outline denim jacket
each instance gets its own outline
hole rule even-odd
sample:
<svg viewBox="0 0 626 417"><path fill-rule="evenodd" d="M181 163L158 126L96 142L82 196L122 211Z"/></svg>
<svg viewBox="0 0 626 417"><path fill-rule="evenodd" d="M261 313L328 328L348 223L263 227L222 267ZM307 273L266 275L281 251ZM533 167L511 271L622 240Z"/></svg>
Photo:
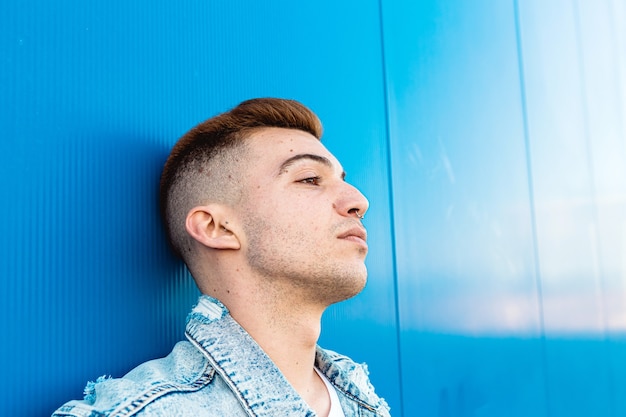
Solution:
<svg viewBox="0 0 626 417"><path fill-rule="evenodd" d="M150 417L251 416L261 417L304 416L312 417L316 415L289 383L271 360L252 338L230 315L226 307L216 299L203 295L188 317L186 329L187 341L179 342L167 357L150 361L139 366L120 379L100 378L94 383L87 384L83 401L70 401L56 411L52 417L116 417L137 416ZM367 375L367 369L344 356L317 347L315 365L331 382L337 391L345 416L389 417L389 409L385 401L376 395Z"/></svg>

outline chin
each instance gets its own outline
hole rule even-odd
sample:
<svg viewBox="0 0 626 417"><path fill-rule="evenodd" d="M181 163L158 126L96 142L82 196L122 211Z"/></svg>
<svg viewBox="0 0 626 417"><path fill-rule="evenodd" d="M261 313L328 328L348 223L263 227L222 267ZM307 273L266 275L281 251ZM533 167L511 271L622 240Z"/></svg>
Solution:
<svg viewBox="0 0 626 417"><path fill-rule="evenodd" d="M362 292L366 285L367 279L367 272L365 271L361 273L352 275L349 279L341 280L342 285L338 286L335 293L337 299L333 303L340 302L351 298L357 295Z"/></svg>

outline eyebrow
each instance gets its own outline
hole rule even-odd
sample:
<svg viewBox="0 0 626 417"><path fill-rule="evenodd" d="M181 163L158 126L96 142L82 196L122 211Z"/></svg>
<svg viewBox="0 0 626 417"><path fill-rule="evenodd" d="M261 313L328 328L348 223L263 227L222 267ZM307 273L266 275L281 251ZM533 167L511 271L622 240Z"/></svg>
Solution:
<svg viewBox="0 0 626 417"><path fill-rule="evenodd" d="M333 163L327 158L319 155L313 154L298 154L289 158L282 163L279 169L279 176L286 172L289 167L302 160L308 160L316 162L333 169ZM345 179L346 172L341 172L341 178Z"/></svg>

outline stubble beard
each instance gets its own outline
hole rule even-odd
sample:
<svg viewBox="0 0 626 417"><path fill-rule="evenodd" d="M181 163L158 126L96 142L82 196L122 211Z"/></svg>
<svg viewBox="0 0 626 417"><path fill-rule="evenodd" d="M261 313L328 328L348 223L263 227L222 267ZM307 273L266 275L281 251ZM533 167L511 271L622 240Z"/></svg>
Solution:
<svg viewBox="0 0 626 417"><path fill-rule="evenodd" d="M316 242L303 231L271 226L260 217L249 217L244 226L248 241L247 259L251 269L266 280L266 284L279 292L291 302L299 300L326 306L351 298L361 292L365 285L367 276L365 264L357 265L354 261L348 262L333 261L328 257L318 253ZM275 242L280 244L281 251L276 251Z"/></svg>

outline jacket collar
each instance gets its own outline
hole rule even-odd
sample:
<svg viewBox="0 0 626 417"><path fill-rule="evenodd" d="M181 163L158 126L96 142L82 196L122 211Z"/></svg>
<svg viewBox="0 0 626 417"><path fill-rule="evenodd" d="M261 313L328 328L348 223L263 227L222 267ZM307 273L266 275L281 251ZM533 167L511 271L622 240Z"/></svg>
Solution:
<svg viewBox="0 0 626 417"><path fill-rule="evenodd" d="M249 416L264 417L283 415L292 415L315 416L314 412L299 395L268 356L254 340L230 315L227 308L217 299L202 294L187 319L186 336L204 355L237 397ZM376 395L367 375L367 369L362 365L356 364L348 358L318 347L316 354L315 365L330 381L338 390L357 403L374 413L384 402Z"/></svg>
<svg viewBox="0 0 626 417"><path fill-rule="evenodd" d="M230 387L248 414L257 417L266 417L293 414L314 417L315 413L308 406L294 389L267 355L245 330L231 317L226 307L216 299L203 295L187 319L186 336L207 358L218 373Z"/></svg>

